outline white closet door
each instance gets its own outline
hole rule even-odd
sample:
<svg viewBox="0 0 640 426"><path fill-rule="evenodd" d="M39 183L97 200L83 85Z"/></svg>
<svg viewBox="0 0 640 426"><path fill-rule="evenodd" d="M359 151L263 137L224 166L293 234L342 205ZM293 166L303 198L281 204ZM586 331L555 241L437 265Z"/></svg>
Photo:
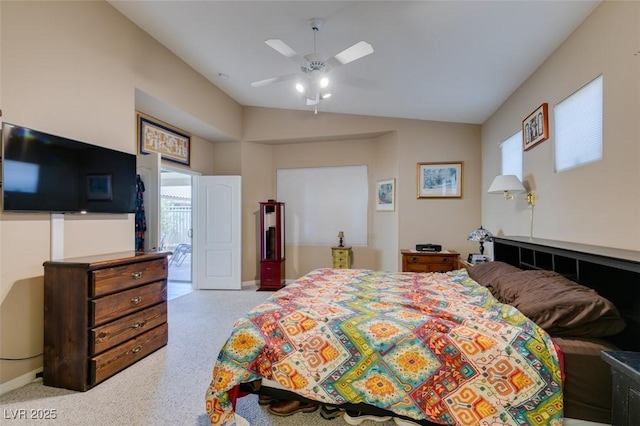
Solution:
<svg viewBox="0 0 640 426"><path fill-rule="evenodd" d="M241 176L200 176L194 178L193 218L196 225L194 229L192 254L194 263L194 289L241 289Z"/></svg>

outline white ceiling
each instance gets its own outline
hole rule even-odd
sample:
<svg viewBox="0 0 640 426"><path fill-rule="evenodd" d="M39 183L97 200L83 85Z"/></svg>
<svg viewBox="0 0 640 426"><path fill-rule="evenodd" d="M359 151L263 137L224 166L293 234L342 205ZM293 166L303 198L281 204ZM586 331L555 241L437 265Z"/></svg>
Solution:
<svg viewBox="0 0 640 426"><path fill-rule="evenodd" d="M293 82L281 82L258 88L252 87L249 83L280 75L299 72L298 65L266 45L264 41L270 38L279 38L301 55L314 52L313 32L308 21L312 18L321 18L325 24L317 36L317 51L326 59L363 39L374 46L375 53L331 71L333 97L320 103L318 111L481 124L531 75L598 5L600 1L561 1L549 0L527 1L280 1L119 1L111 0L110 4L242 105L314 111L293 88Z"/></svg>

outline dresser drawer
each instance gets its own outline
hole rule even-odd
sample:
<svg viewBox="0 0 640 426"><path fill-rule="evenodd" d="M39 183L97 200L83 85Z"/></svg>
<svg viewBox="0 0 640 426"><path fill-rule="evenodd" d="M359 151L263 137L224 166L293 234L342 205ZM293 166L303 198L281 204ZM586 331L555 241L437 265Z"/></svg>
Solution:
<svg viewBox="0 0 640 426"><path fill-rule="evenodd" d="M455 269L453 263L450 262L446 263L408 263L404 265L403 272L419 272L423 273L430 272L446 272Z"/></svg>
<svg viewBox="0 0 640 426"><path fill-rule="evenodd" d="M406 263L403 267L403 272L428 272L428 270L427 265L420 263Z"/></svg>
<svg viewBox="0 0 640 426"><path fill-rule="evenodd" d="M106 379L167 344L168 336L168 325L165 323L137 337L111 349L104 353L90 359L90 384L94 385Z"/></svg>
<svg viewBox="0 0 640 426"><path fill-rule="evenodd" d="M452 263L453 259L451 257L443 256L418 256L406 255L406 261L408 265L413 264L445 264Z"/></svg>
<svg viewBox="0 0 640 426"><path fill-rule="evenodd" d="M100 325L112 320L164 301L166 300L166 280L155 282L118 293L90 301L92 314L90 321L90 325Z"/></svg>
<svg viewBox="0 0 640 426"><path fill-rule="evenodd" d="M90 331L89 353L91 356L104 351L121 343L145 332L163 323L167 322L167 303L162 303L132 314L120 319L92 329Z"/></svg>
<svg viewBox="0 0 640 426"><path fill-rule="evenodd" d="M95 297L119 291L145 283L164 279L167 275L167 259L163 258L154 260L136 263L93 271L91 283L90 294Z"/></svg>

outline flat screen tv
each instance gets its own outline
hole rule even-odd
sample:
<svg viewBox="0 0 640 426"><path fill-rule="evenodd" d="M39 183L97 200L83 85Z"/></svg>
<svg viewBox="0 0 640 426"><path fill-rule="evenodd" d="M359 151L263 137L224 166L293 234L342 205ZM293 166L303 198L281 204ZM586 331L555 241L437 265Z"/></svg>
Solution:
<svg viewBox="0 0 640 426"><path fill-rule="evenodd" d="M136 167L136 159L134 155L54 135L7 123L2 124L2 188L3 210L9 212L97 213L135 213Z"/></svg>

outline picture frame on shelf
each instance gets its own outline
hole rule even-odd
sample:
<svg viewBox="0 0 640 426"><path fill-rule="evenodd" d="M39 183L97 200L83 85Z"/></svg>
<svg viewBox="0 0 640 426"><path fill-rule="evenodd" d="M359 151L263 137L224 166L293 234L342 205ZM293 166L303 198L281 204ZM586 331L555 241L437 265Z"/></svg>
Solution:
<svg viewBox="0 0 640 426"><path fill-rule="evenodd" d="M395 179L386 179L377 181L377 186L376 211L395 211Z"/></svg>
<svg viewBox="0 0 640 426"><path fill-rule="evenodd" d="M87 201L110 201L113 199L112 184L112 174L89 174L87 177Z"/></svg>
<svg viewBox="0 0 640 426"><path fill-rule="evenodd" d="M548 114L548 103L544 103L541 105L522 121L523 145L523 150L526 151L531 149L538 144L548 139L549 135Z"/></svg>
<svg viewBox="0 0 640 426"><path fill-rule="evenodd" d="M440 198L462 198L463 171L463 162L434 162L424 163L417 163L417 199Z"/></svg>
<svg viewBox="0 0 640 426"><path fill-rule="evenodd" d="M156 152L160 154L162 159L185 165L190 167L190 158L191 148L190 141L191 137L187 134L177 129L142 114L138 114L138 126L139 152L142 154L147 154L151 152Z"/></svg>

